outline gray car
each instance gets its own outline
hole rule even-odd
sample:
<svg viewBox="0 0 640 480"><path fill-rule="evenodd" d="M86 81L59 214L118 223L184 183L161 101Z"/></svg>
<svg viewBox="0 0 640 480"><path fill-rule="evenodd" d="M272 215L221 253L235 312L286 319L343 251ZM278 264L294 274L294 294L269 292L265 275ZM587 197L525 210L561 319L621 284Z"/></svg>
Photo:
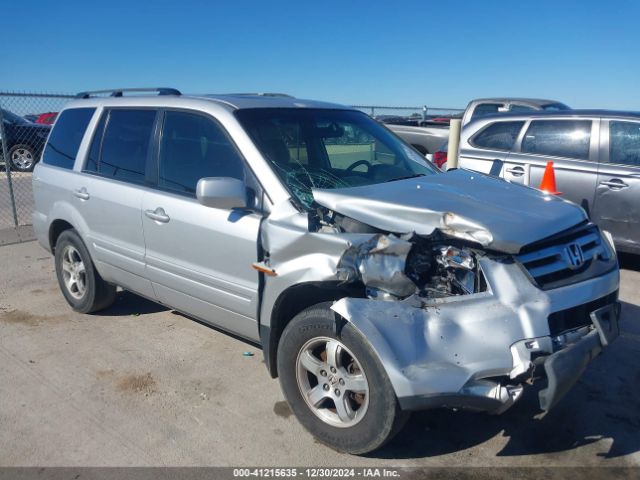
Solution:
<svg viewBox="0 0 640 480"><path fill-rule="evenodd" d="M569 110L568 106L560 102L553 100L526 98L515 98L506 97L502 98L484 98L471 100L462 114L462 127L473 120L488 115L503 113L545 111L556 111ZM393 132L424 155L434 155L430 158L440 169L446 160L444 156L440 155L446 149L445 145L449 138L449 125L436 126L424 124L416 125L395 124L382 119Z"/></svg>
<svg viewBox="0 0 640 480"><path fill-rule="evenodd" d="M519 113L523 114L528 112L541 111L551 112L568 110L571 108L565 104L555 100L530 98L510 97L496 97L492 98L485 98L475 99L469 102L463 114L462 121L462 126L465 126L473 120L488 115L507 113Z"/></svg>
<svg viewBox="0 0 640 480"><path fill-rule="evenodd" d="M462 170L442 174L413 149L365 114L342 106L281 96L233 95L190 97L171 89L159 89L156 95L134 96L119 90L106 97L83 93L60 113L32 179L35 200L34 229L40 243L55 255L55 267L62 294L74 310L87 313L109 307L119 286L261 345L269 373L279 377L283 392L298 420L321 441L339 450L359 454L377 449L400 430L410 411L438 407L464 408L500 414L520 398L527 382L546 377L539 406L550 410L579 378L588 362L617 336L619 271L611 238L588 220L582 209L567 201L497 179ZM212 359L211 368L224 368L223 358Z"/></svg>
<svg viewBox="0 0 640 480"><path fill-rule="evenodd" d="M501 177L511 182L535 187L539 186L548 160L554 162L556 184L563 197L582 206L592 221L612 234L618 251L640 254L640 141L640 114L634 113L600 110L574 110L516 115L485 117L470 124L462 131L459 163L461 167Z"/></svg>

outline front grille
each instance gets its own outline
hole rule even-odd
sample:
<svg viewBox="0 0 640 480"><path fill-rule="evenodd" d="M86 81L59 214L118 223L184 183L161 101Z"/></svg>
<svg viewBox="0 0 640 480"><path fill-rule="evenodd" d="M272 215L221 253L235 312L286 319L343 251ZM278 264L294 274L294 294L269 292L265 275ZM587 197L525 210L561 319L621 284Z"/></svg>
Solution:
<svg viewBox="0 0 640 480"><path fill-rule="evenodd" d="M549 329L552 336L556 336L566 332L592 323L590 316L592 312L600 308L613 303L618 299L618 290L606 296L588 303L550 314L548 318Z"/></svg>
<svg viewBox="0 0 640 480"><path fill-rule="evenodd" d="M550 289L578 282L588 278L600 275L614 268L615 263L597 227L591 223L525 247L517 257L518 262L524 267L535 284L544 290Z"/></svg>

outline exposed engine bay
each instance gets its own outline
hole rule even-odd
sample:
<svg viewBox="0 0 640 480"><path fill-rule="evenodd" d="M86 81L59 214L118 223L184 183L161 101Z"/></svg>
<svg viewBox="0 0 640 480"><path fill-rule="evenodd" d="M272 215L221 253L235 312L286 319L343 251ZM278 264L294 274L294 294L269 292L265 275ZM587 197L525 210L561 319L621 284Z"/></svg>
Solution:
<svg viewBox="0 0 640 480"><path fill-rule="evenodd" d="M338 265L338 279L344 282L360 281L364 284L368 298L383 300L396 300L414 296L423 299L431 299L451 296L472 294L486 290L486 284L477 260L479 256L486 255L483 251L472 246L470 242L465 242L451 237L437 230L429 236L410 233L401 235L383 233L358 221L325 209L320 209L317 225L319 231L328 231L354 233L375 233L366 242L351 245L343 254Z"/></svg>

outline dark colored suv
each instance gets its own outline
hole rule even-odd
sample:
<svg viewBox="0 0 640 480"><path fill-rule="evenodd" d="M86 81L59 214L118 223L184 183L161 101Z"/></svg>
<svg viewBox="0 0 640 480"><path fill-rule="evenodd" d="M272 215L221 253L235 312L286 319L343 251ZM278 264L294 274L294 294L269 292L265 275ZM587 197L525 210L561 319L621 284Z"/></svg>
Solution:
<svg viewBox="0 0 640 480"><path fill-rule="evenodd" d="M0 138L6 134L6 144L8 163L3 157L2 148L0 148L0 165L4 165L9 164L12 170L23 172L32 171L35 165L39 159L51 127L50 125L32 123L24 118L2 108L2 119L3 127L0 131Z"/></svg>

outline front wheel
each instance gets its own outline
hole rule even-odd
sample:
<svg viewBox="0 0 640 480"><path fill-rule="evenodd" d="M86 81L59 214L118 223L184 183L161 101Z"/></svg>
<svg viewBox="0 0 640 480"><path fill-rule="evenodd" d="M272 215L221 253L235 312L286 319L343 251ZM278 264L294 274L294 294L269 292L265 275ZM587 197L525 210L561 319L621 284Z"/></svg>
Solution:
<svg viewBox="0 0 640 480"><path fill-rule="evenodd" d="M350 323L346 323L337 335L335 315L327 302L306 309L295 317L286 328L280 340L277 357L280 382L285 396L294 413L302 425L322 442L335 449L354 454L363 454L378 449L386 443L402 428L408 415L400 410L391 384L383 367L369 343Z"/></svg>

